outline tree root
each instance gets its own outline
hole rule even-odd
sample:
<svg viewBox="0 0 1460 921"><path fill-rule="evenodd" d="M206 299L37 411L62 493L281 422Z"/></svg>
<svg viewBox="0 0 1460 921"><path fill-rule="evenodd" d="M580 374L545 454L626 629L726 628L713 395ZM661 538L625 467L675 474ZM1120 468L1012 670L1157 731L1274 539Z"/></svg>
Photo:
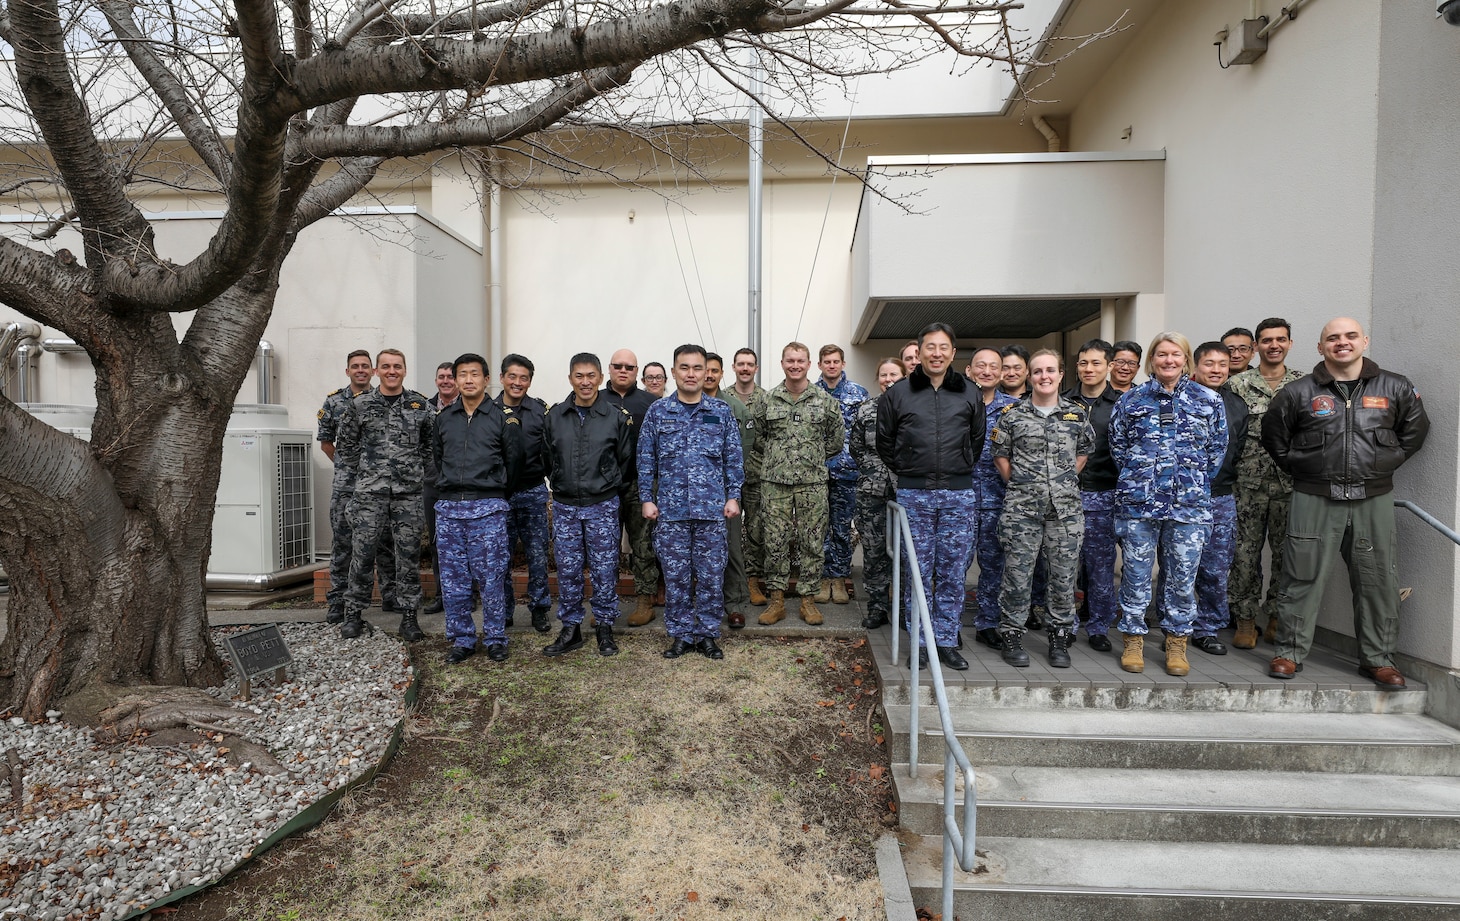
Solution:
<svg viewBox="0 0 1460 921"><path fill-rule="evenodd" d="M177 727L189 727L234 734L238 731L216 724L223 720L253 719L252 715L240 709L219 702L199 689L173 687L150 693L129 695L99 713L101 727L98 731L113 740L130 736L139 731L153 731Z"/></svg>

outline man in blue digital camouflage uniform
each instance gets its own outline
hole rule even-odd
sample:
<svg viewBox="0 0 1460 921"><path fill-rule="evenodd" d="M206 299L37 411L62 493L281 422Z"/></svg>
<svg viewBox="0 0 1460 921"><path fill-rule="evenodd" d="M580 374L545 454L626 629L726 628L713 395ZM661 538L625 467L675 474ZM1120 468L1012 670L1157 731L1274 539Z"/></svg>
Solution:
<svg viewBox="0 0 1460 921"><path fill-rule="evenodd" d="M687 344L675 349L672 370L677 386L674 393L650 406L636 445L644 518L656 522L655 544L666 584L665 620L671 643L663 657L676 659L693 649L712 659L724 658L717 642L723 610L723 579L727 556L726 520L739 515L738 497L743 481L743 461L738 426L728 403L702 393L707 354L701 346Z"/></svg>
<svg viewBox="0 0 1460 921"><path fill-rule="evenodd" d="M1076 371L1079 383L1064 394L1065 398L1083 407L1089 416L1095 438L1092 450L1080 476L1081 501L1084 519L1084 532L1080 553L1085 602L1083 611L1088 643L1094 651L1108 652L1113 648L1107 634L1117 618L1114 578L1116 555L1115 516L1118 470L1110 453L1108 433L1110 418L1120 394L1108 381L1109 366L1115 351L1112 343L1096 338L1082 344L1077 353Z"/></svg>
<svg viewBox="0 0 1460 921"><path fill-rule="evenodd" d="M392 536L399 586L396 600L402 615L399 635L409 643L425 637L416 620L421 598L419 564L424 524L423 485L436 475L431 450L434 413L423 395L403 387L406 368L404 353L394 349L383 349L375 362L380 386L351 400L341 421L336 444L337 462L356 483L348 510L354 541L341 637L358 638L368 627L361 614L370 603L376 555L382 533L388 530Z"/></svg>
<svg viewBox="0 0 1460 921"><path fill-rule="evenodd" d="M548 580L549 529L548 514L549 493L546 485L542 448L547 405L527 393L535 373L534 364L526 357L513 353L502 359L500 375L502 390L495 399L496 404L519 419L525 455L522 475L509 499L511 507L507 523L508 553L521 544L527 564L527 599L534 629L541 634L550 630L548 615L551 607ZM503 583L509 623L515 602L510 564Z"/></svg>
<svg viewBox="0 0 1460 921"><path fill-rule="evenodd" d="M612 631L618 615L617 585L620 538L620 497L633 475L633 420L628 411L612 402L599 387L603 379L601 362L595 354L579 353L570 360L569 380L573 393L546 413L543 440L543 457L553 496L553 543L558 575L560 632L555 641L543 649L544 656L555 657L582 647L581 625L584 619L584 570L590 571L596 642L601 657L619 653Z"/></svg>
<svg viewBox="0 0 1460 921"><path fill-rule="evenodd" d="M482 635L488 657L498 663L508 658L507 602L500 588L508 567L507 520L510 508L507 497L520 477L524 462L521 423L515 413L510 414L485 397L489 374L485 358L469 352L453 362L453 374L459 390L459 397L436 417L432 451L438 469L436 502L437 536L450 663L457 664L476 654L477 630L472 618L472 594L479 594L482 604Z"/></svg>
<svg viewBox="0 0 1460 921"><path fill-rule="evenodd" d="M344 621L344 600L348 585L353 542L353 535L347 510L354 493L354 471L342 470L336 460L335 444L339 424L350 401L369 390L374 371L372 358L367 350L355 350L347 356L347 372L349 384L328 394L318 414L317 437L323 452L334 465L329 511L332 534L330 566L330 587L327 594L327 622L334 624ZM393 545L390 539L390 530L382 531L381 545L377 548L376 568L382 599L382 609L387 612L395 611L395 594L396 586Z"/></svg>
<svg viewBox="0 0 1460 921"><path fill-rule="evenodd" d="M994 464L992 453L984 449L973 469L973 487L975 498L975 552L970 558L976 558L979 569L975 593L975 608L973 624L977 641L996 650L1003 650L1003 641L998 629L1001 618L999 604L1004 566L1004 556L998 534L998 522L1003 508L1006 485ZM998 349L980 348L975 351L967 368L967 376L978 386L985 409L985 447L989 442L994 428L1001 414L1018 400L1000 388L1002 357Z"/></svg>
<svg viewBox="0 0 1460 921"><path fill-rule="evenodd" d="M1211 655L1225 655L1227 650L1217 633L1226 628L1231 618L1228 596L1229 573L1232 567L1236 541L1237 501L1234 492L1238 468L1247 439L1248 411L1246 402L1238 395L1223 386L1229 378L1230 353L1222 343L1213 341L1198 346L1194 353L1195 369L1193 377L1198 383L1217 393L1223 401L1228 433L1228 444L1221 467L1211 485L1213 529L1202 551L1196 583L1197 616L1193 626L1191 645Z"/></svg>
<svg viewBox="0 0 1460 921"><path fill-rule="evenodd" d="M845 356L840 346L828 343L819 350L819 367L822 373L816 385L835 399L839 404L843 422L843 446L841 452L827 462L829 523L824 544L824 563L820 588L815 597L817 603L848 604L847 580L850 576L852 555L852 526L856 509L857 465L849 450L849 440L857 409L869 396L867 389L850 380L845 373Z"/></svg>

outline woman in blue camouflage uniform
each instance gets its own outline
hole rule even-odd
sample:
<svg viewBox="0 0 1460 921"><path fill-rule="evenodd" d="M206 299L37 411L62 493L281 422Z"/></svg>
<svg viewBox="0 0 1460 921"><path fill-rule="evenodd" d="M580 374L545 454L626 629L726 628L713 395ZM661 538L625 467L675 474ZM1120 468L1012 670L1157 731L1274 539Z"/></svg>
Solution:
<svg viewBox="0 0 1460 921"><path fill-rule="evenodd" d="M877 400L867 399L857 409L850 432L849 449L857 467L856 500L856 522L863 552L864 589L868 611L862 622L864 629L875 629L888 623L890 619L891 560L886 547L886 502L894 496L893 476L876 453ZM877 370L877 381L881 392L906 376L906 367L900 359L888 357L880 361Z"/></svg>
<svg viewBox="0 0 1460 921"><path fill-rule="evenodd" d="M1149 380L1125 392L1112 412L1109 430L1110 451L1119 470L1116 533L1123 553L1119 628L1124 635L1123 670L1142 672L1146 611L1151 597L1153 568L1158 559L1166 576L1161 623L1166 635L1166 672L1180 676L1189 672L1186 650L1196 617L1195 582L1202 552L1212 527L1211 484L1221 466L1229 438L1222 399L1190 378L1194 363L1188 339L1176 332L1162 332L1153 339L1145 361Z"/></svg>

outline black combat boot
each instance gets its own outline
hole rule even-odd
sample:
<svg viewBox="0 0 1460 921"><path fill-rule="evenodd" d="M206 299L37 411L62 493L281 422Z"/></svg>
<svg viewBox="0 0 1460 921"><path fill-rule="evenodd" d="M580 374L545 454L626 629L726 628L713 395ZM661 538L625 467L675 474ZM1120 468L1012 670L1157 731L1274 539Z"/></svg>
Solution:
<svg viewBox="0 0 1460 921"><path fill-rule="evenodd" d="M402 615L399 630L399 636L405 642L412 643L424 639L425 635L417 621L417 615L413 613L406 613Z"/></svg>
<svg viewBox="0 0 1460 921"><path fill-rule="evenodd" d="M543 649L543 655L549 657L555 657L580 648L583 644L580 625L574 624L563 626L556 640Z"/></svg>
<svg viewBox="0 0 1460 921"><path fill-rule="evenodd" d="M594 628L599 654L605 657L616 655L620 652L614 639L612 626L598 625Z"/></svg>
<svg viewBox="0 0 1460 921"><path fill-rule="evenodd" d="M536 632L543 633L549 632L550 628L548 617L550 606L546 606L541 608L535 608L531 609L532 623L533 628Z"/></svg>
<svg viewBox="0 0 1460 921"><path fill-rule="evenodd" d="M344 621L345 617L343 608L330 608L327 613L326 618L326 623L331 624L339 624Z"/></svg>
<svg viewBox="0 0 1460 921"><path fill-rule="evenodd" d="M1069 668L1071 664L1071 658L1069 653L1070 635L1061 630L1055 630L1050 633L1048 643L1048 660L1051 667L1056 668Z"/></svg>
<svg viewBox="0 0 1460 921"><path fill-rule="evenodd" d="M353 611L346 610L340 630L341 638L350 639L357 638L367 632L373 635L374 631L373 625L363 620L361 612L357 610Z"/></svg>
<svg viewBox="0 0 1460 921"><path fill-rule="evenodd" d="M1022 633L1015 631L1010 631L1002 634L1003 644L1002 657L1005 662L1016 667L1028 667L1030 663L1030 658L1028 654L1022 647Z"/></svg>

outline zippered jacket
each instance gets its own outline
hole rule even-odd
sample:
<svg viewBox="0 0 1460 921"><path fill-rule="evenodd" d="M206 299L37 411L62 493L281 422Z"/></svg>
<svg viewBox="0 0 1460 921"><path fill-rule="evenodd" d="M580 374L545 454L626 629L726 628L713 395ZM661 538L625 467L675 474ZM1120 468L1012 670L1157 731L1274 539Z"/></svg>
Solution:
<svg viewBox="0 0 1460 921"><path fill-rule="evenodd" d="M580 418L572 395L551 408L546 417L543 439L543 459L554 500L577 507L593 505L622 494L633 480L634 462L634 431L631 414L601 394Z"/></svg>
<svg viewBox="0 0 1460 921"><path fill-rule="evenodd" d="M1364 357L1360 374L1347 400L1323 362L1318 364L1310 375L1287 384L1274 397L1262 422L1262 444L1279 468L1293 477L1295 491L1341 501L1360 500L1392 492L1392 473L1422 448L1429 429L1429 420L1413 382L1402 375L1382 370L1374 361Z"/></svg>
<svg viewBox="0 0 1460 921"><path fill-rule="evenodd" d="M898 489L969 490L973 486L972 471L983 450L986 435L985 411L980 390L961 374L950 369L937 389L920 366L903 380L894 384L880 396L877 414L877 453L897 478Z"/></svg>
<svg viewBox="0 0 1460 921"><path fill-rule="evenodd" d="M520 421L513 415L508 415L490 399L484 399L473 413L467 413L462 400L458 399L436 415L433 454L439 472L436 482L436 500L469 501L492 498L506 498L515 487L524 467L525 457Z"/></svg>

